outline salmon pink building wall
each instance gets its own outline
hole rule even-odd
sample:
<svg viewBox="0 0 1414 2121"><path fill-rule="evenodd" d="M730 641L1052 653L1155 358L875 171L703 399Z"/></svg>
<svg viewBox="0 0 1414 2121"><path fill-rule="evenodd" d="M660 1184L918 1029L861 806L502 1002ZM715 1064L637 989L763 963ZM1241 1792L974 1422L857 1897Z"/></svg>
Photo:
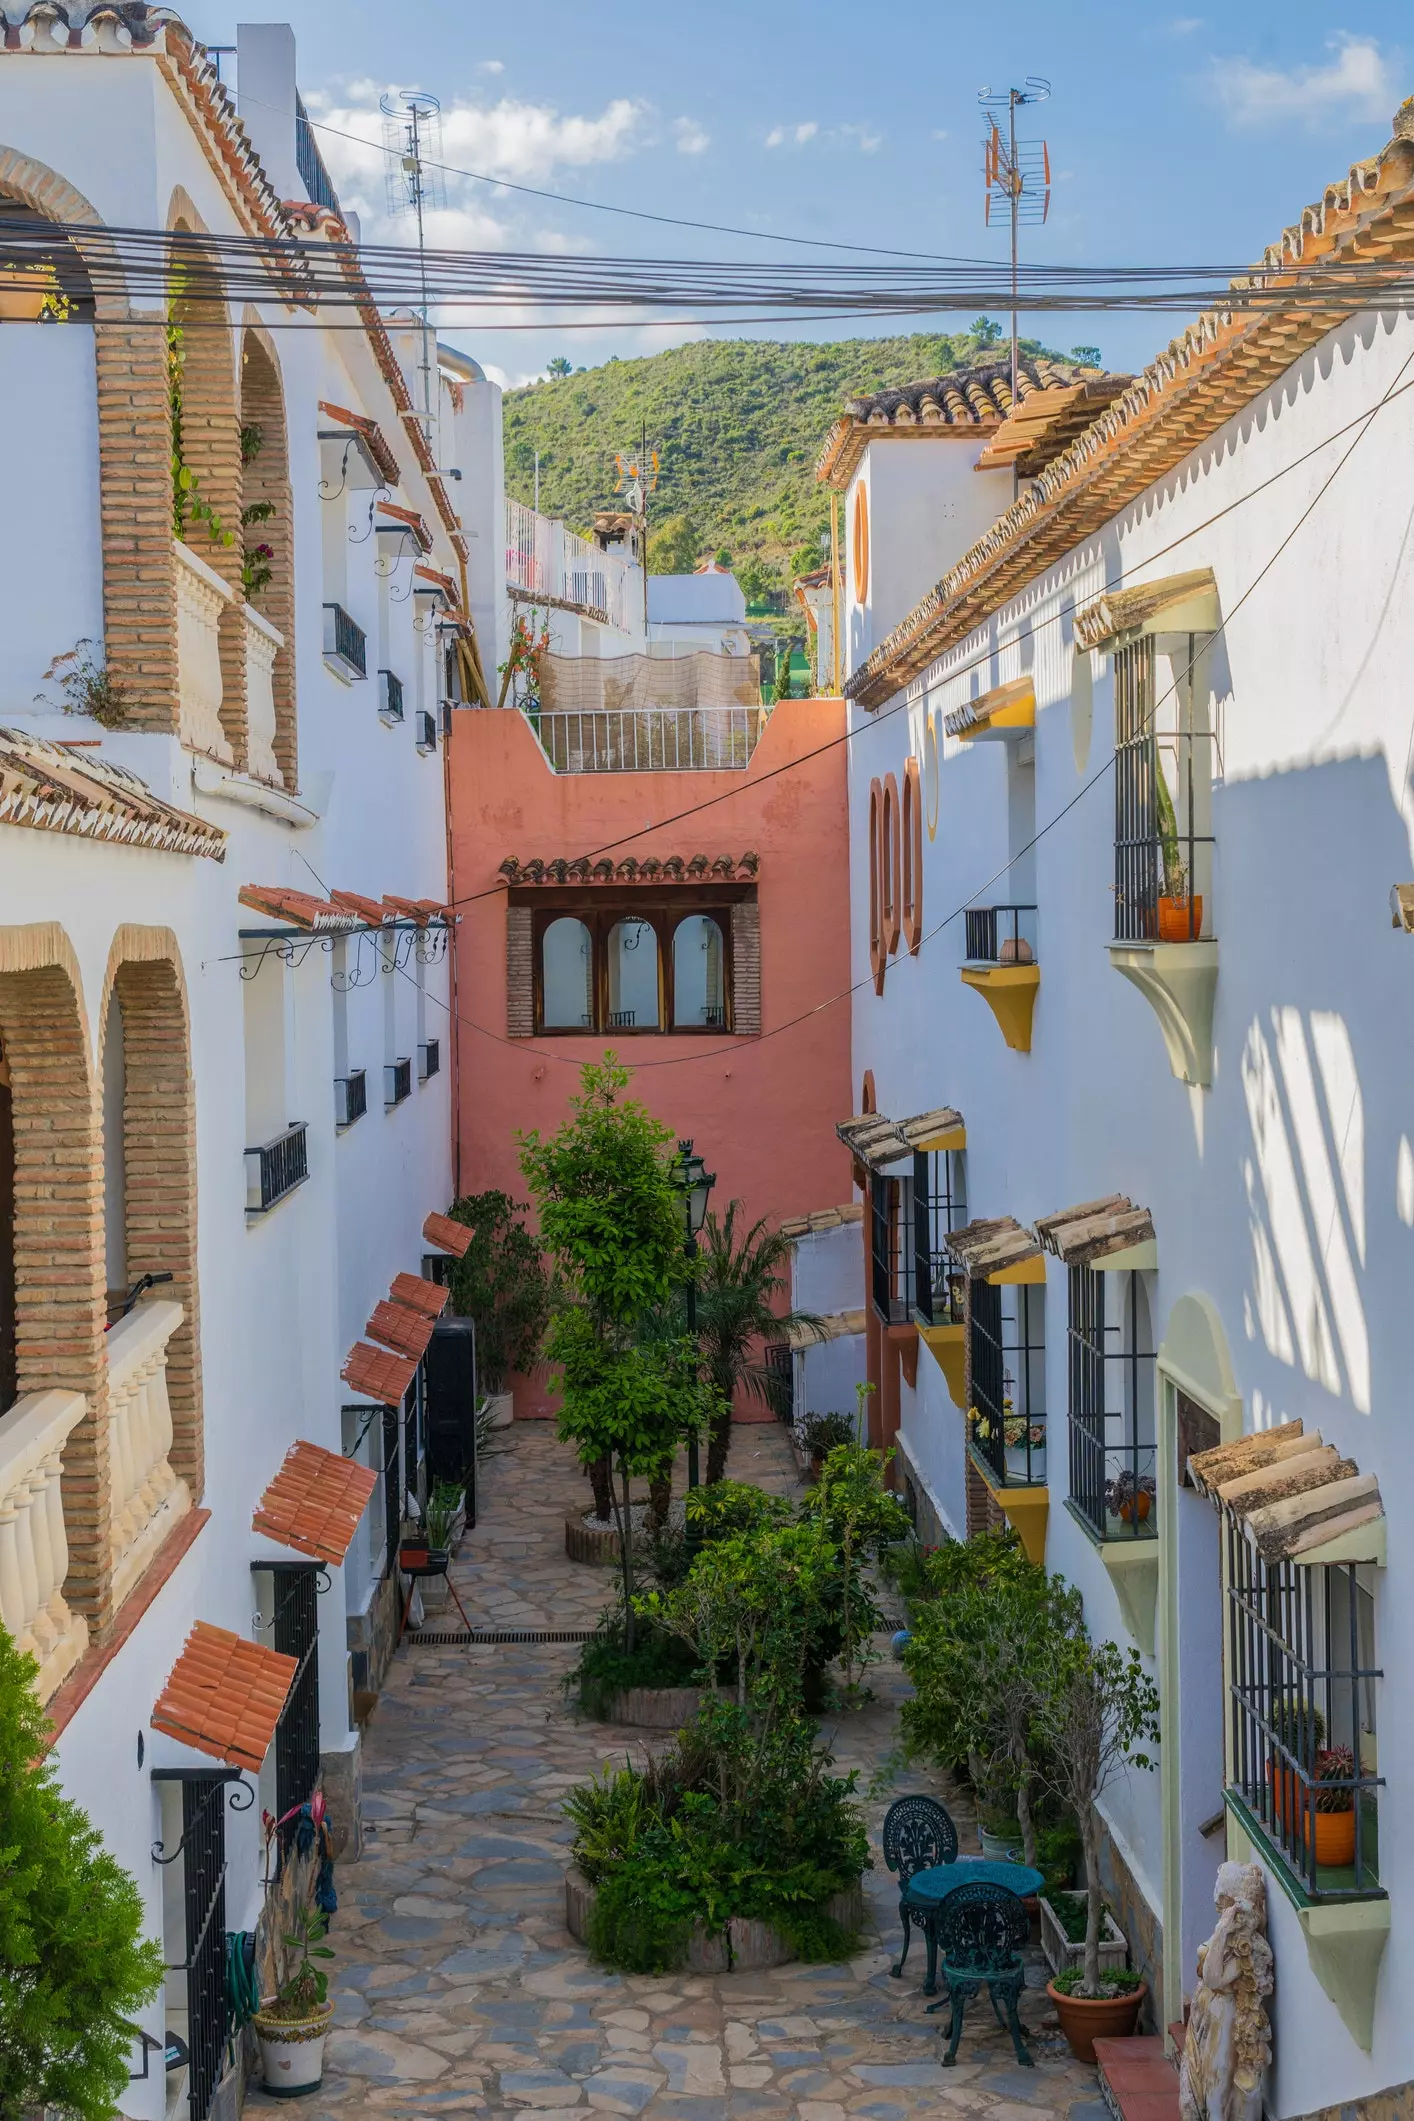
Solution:
<svg viewBox="0 0 1414 2121"><path fill-rule="evenodd" d="M520 711L457 711L448 755L456 930L458 1191L500 1188L524 1199L514 1136L519 1128L555 1129L566 1116L582 1063L612 1047L634 1071L634 1093L680 1137L691 1136L717 1178L713 1208L739 1196L748 1216L779 1220L850 1199L851 1164L833 1129L851 1110L849 1001L808 1014L849 987L850 967L844 709L839 699L782 702L775 708L746 771L554 774ZM506 859L719 855L759 854L761 1035L633 1033L508 1038ZM544 1412L544 1388L520 1384L517 1413Z"/></svg>

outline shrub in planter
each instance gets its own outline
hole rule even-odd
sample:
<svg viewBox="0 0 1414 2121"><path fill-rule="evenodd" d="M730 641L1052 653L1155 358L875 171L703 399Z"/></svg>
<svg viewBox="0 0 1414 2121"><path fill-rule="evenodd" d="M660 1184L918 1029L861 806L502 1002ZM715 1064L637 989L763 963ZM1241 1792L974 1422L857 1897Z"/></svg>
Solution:
<svg viewBox="0 0 1414 2121"><path fill-rule="evenodd" d="M1047 1993L1056 2008L1061 2028L1076 2059L1093 2064L1096 2060L1094 2043L1097 2039L1132 2036L1148 1989L1140 1976L1123 1968L1109 1969L1094 1987L1085 1980L1083 1968L1071 1968L1047 1984Z"/></svg>
<svg viewBox="0 0 1414 2121"><path fill-rule="evenodd" d="M84 2121L107 2121L126 2092L135 2038L131 2020L160 1992L163 1949L143 1937L144 1906L136 1882L112 1859L84 1812L61 1794L51 1756L45 1754L49 1727L32 1689L36 1668L0 1625L0 1981L0 2114L8 2116L51 2107Z"/></svg>
<svg viewBox="0 0 1414 2121"><path fill-rule="evenodd" d="M692 1648L675 1636L650 1626L640 1626L632 1652L626 1648L621 1618L613 1618L584 1646L563 1682L566 1693L574 1693L583 1712L596 1721L611 1721L617 1696L637 1689L672 1689L692 1687L698 1674L698 1663Z"/></svg>
<svg viewBox="0 0 1414 2121"><path fill-rule="evenodd" d="M467 1225L474 1234L468 1251L454 1266L451 1279L453 1312L475 1319L478 1380L483 1391L494 1397L502 1393L511 1375L534 1365L550 1315L550 1290L539 1243L520 1219L525 1205L494 1189L455 1200L449 1212L452 1219Z"/></svg>
<svg viewBox="0 0 1414 2121"><path fill-rule="evenodd" d="M331 1959L335 1956L323 1941L329 1928L327 1914L308 1906L294 1916L295 1929L283 1939L287 1951L296 1955L276 1994L254 2014L253 2020L260 2043L264 2085L274 2096L296 2096L317 2089L322 2081L323 2053L334 2009L328 1998L328 1976L314 1961Z"/></svg>

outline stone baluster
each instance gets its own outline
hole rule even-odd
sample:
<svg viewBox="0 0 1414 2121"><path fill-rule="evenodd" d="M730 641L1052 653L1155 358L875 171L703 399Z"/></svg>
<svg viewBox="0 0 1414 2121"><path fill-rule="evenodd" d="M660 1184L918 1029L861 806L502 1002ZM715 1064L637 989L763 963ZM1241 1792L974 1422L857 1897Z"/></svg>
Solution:
<svg viewBox="0 0 1414 2121"><path fill-rule="evenodd" d="M35 1658L39 1667L37 1687L41 1701L48 1700L82 1656L87 1645L87 1626L82 1616L71 1613L62 1593L69 1560L61 1493L63 1447L71 1431L84 1416L83 1396L63 1390L25 1395L9 1410L0 1426L0 1618L22 1652Z"/></svg>
<svg viewBox="0 0 1414 2121"><path fill-rule="evenodd" d="M121 1603L138 1581L177 1522L192 1507L189 1492L173 1471L169 1459L173 1431L166 1379L166 1345L183 1318L182 1305L168 1300L143 1303L113 1327L108 1336L111 1497L110 1537L115 1605Z"/></svg>

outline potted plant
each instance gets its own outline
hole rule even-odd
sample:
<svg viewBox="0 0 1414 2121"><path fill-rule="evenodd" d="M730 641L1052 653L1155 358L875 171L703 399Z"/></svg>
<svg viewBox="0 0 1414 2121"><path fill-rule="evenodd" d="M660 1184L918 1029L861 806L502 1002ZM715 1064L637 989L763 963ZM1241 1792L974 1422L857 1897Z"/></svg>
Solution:
<svg viewBox="0 0 1414 2121"><path fill-rule="evenodd" d="M1134 2032L1147 1991L1142 1980L1119 1984L1115 1968L1102 1977L1100 1954L1103 1907L1098 1800L1107 1786L1130 1767L1149 1768L1154 1762L1146 1749L1158 1741L1158 1693L1134 1649L1125 1656L1113 1642L1092 1643L1086 1630L1080 1593L1067 1587L1052 1607L1057 1624L1050 1657L1041 1667L1032 1726L1040 1771L1055 1797L1072 1811L1080 1827L1085 1863L1087 1911L1083 1961L1078 1978L1067 1975L1047 1985L1067 2040L1078 2059L1093 2060L1093 2039Z"/></svg>
<svg viewBox="0 0 1414 2121"><path fill-rule="evenodd" d="M274 1997L255 2013L253 2021L260 2041L264 2089L275 2097L294 2097L315 2091L321 2086L325 2044L333 2015L333 2005L328 2000L328 1976L314 1961L332 1959L334 1955L324 1942L329 1920L321 1910L307 1906L294 1915L294 1930L283 1939L288 1951L298 1956Z"/></svg>
<svg viewBox="0 0 1414 2121"><path fill-rule="evenodd" d="M814 1473L818 1475L830 1450L840 1445L854 1445L857 1433L855 1417L847 1413L835 1411L821 1414L807 1414L801 1426L800 1440Z"/></svg>
<svg viewBox="0 0 1414 2121"><path fill-rule="evenodd" d="M1088 1895L1085 1889L1062 1888L1048 1881L1039 1899L1040 1936L1043 1953L1053 1973L1058 1976L1073 1968L1083 1973L1083 1957L1088 1918ZM1128 1946L1108 1907L1102 1910L1099 1959L1101 1982L1128 1964Z"/></svg>
<svg viewBox="0 0 1414 2121"><path fill-rule="evenodd" d="M1196 939L1201 935L1203 915L1202 895L1191 895L1188 868L1180 852L1178 821L1161 759L1156 762L1154 777L1156 814L1165 887L1158 900L1157 918L1159 939L1166 942L1184 942Z"/></svg>
<svg viewBox="0 0 1414 2121"><path fill-rule="evenodd" d="M1281 1763L1279 1754L1267 1763L1266 1776L1272 1792L1273 1815L1277 1824L1288 1832L1301 1833L1305 1806L1303 1779L1317 1780L1317 1768L1327 1736L1325 1717L1316 1705L1293 1693L1279 1697L1272 1706L1273 1739L1295 1760L1303 1774Z"/></svg>
<svg viewBox="0 0 1414 2121"><path fill-rule="evenodd" d="M1313 1781L1315 1862L1320 1867L1347 1868L1355 1861L1355 1765L1352 1750L1339 1744L1316 1752Z"/></svg>
<svg viewBox="0 0 1414 2121"><path fill-rule="evenodd" d="M438 1482L433 1487L424 1514L426 1565L431 1570L443 1556L448 1563L465 1519L464 1496L460 1484L453 1482ZM446 1605L449 1596L446 1574L429 1576L423 1583L422 1594L424 1611L439 1611Z"/></svg>
<svg viewBox="0 0 1414 2121"><path fill-rule="evenodd" d="M1147 1522L1152 1512L1156 1493L1156 1483L1151 1476L1139 1476L1127 1471L1106 1483L1106 1503L1109 1514L1134 1527Z"/></svg>
<svg viewBox="0 0 1414 2121"><path fill-rule="evenodd" d="M478 1383L491 1403L491 1424L505 1427L513 1416L510 1376L535 1365L550 1314L550 1288L539 1243L520 1219L526 1206L494 1189L455 1200L449 1212L452 1219L473 1230L472 1244L451 1271L452 1311L475 1320Z"/></svg>

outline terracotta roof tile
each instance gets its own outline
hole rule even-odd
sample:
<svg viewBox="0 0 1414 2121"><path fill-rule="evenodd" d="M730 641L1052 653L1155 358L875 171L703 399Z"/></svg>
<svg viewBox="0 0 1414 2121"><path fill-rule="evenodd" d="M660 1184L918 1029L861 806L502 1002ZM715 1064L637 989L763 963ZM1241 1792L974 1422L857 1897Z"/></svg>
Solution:
<svg viewBox="0 0 1414 2121"><path fill-rule="evenodd" d="M330 1564L342 1564L377 1484L377 1474L369 1468L302 1439L291 1447L281 1468L264 1493L252 1519L252 1528L303 1554Z"/></svg>
<svg viewBox="0 0 1414 2121"><path fill-rule="evenodd" d="M1009 355L942 376L846 399L842 415L828 436L817 462L816 478L841 490L848 486L866 446L882 432L924 438L951 438L962 432L972 436L998 430L1013 412ZM1100 372L1043 357L1021 357L1018 380L1022 409L1033 397L1108 381ZM1119 390L1127 386L1131 378L1115 378Z"/></svg>
<svg viewBox="0 0 1414 2121"><path fill-rule="evenodd" d="M421 1359L432 1337L434 1321L419 1311L408 1309L396 1302L383 1300L376 1305L364 1329L370 1338L384 1343L415 1362Z"/></svg>
<svg viewBox="0 0 1414 2121"><path fill-rule="evenodd" d="M738 856L723 853L713 858L705 854L636 857L629 856L616 863L606 856L592 862L589 856L521 859L510 855L501 862L498 873L509 886L587 883L696 883L709 874L725 880L752 881L760 874L761 856L751 849Z"/></svg>
<svg viewBox="0 0 1414 2121"><path fill-rule="evenodd" d="M297 1659L198 1620L151 1713L151 1727L225 1763L257 1774L267 1753L297 1669Z"/></svg>
<svg viewBox="0 0 1414 2121"><path fill-rule="evenodd" d="M319 411L340 425L349 429L363 440L377 469L389 485L396 487L402 482L398 461L376 421L370 417L328 401L319 401Z"/></svg>
<svg viewBox="0 0 1414 2121"><path fill-rule="evenodd" d="M384 500L378 503L377 514L389 518L412 533L420 550L424 553L432 552L434 540L422 516L418 512Z"/></svg>
<svg viewBox="0 0 1414 2121"><path fill-rule="evenodd" d="M431 1245L458 1258L463 1257L470 1247L473 1233L468 1226L434 1211L425 1219L422 1231L424 1239Z"/></svg>
<svg viewBox="0 0 1414 2121"><path fill-rule="evenodd" d="M79 753L26 732L0 727L0 823L58 832L101 841L224 860L227 836L223 830L158 798L139 777L98 754Z"/></svg>
<svg viewBox="0 0 1414 2121"><path fill-rule="evenodd" d="M385 892L382 904L396 917L412 920L424 927L434 920L447 921L454 917L451 909L439 901L428 899L415 900Z"/></svg>
<svg viewBox="0 0 1414 2121"><path fill-rule="evenodd" d="M445 572L418 563L414 567L415 589L418 584L425 584L430 589L434 589L444 597L449 610L456 611L460 609L460 595L457 585Z"/></svg>
<svg viewBox="0 0 1414 2121"><path fill-rule="evenodd" d="M251 884L241 887L238 896L239 903L259 912L315 933L336 933L354 931L362 924L361 916L344 907L289 887L268 887Z"/></svg>
<svg viewBox="0 0 1414 2121"><path fill-rule="evenodd" d="M400 1405L412 1383L417 1366L414 1361L363 1342L357 1342L350 1351L340 1374L354 1389L367 1395L369 1399L394 1407Z"/></svg>
<svg viewBox="0 0 1414 2121"><path fill-rule="evenodd" d="M812 1211L807 1214L783 1220L779 1226L779 1235L796 1240L806 1235L861 1222L863 1213L862 1205L858 1202L850 1202L835 1208Z"/></svg>
<svg viewBox="0 0 1414 2121"><path fill-rule="evenodd" d="M859 1163L877 1173L909 1157L925 1143L938 1137L960 1133L964 1125L962 1117L954 1108L941 1107L896 1122L879 1113L858 1115L836 1125L837 1136Z"/></svg>
<svg viewBox="0 0 1414 2121"><path fill-rule="evenodd" d="M451 1290L444 1285L404 1272L395 1276L391 1286L391 1296L394 1302L434 1319L440 1316L450 1300Z"/></svg>
<svg viewBox="0 0 1414 2121"><path fill-rule="evenodd" d="M1316 1550L1339 1538L1350 1550L1344 1558L1382 1560L1383 1505L1376 1477L1360 1474L1357 1465L1323 1442L1320 1432L1306 1433L1300 1419L1189 1456L1186 1469L1194 1486L1234 1515L1268 1563L1319 1556ZM1354 1551L1368 1540L1367 1553Z"/></svg>
<svg viewBox="0 0 1414 2121"><path fill-rule="evenodd" d="M947 1250L973 1277L981 1279L1040 1256L1042 1247L1034 1234L1010 1216L991 1219L977 1219L948 1235L946 1241Z"/></svg>
<svg viewBox="0 0 1414 2121"><path fill-rule="evenodd" d="M1085 1203L1035 1220L1035 1229L1043 1244L1068 1266L1090 1264L1154 1239L1155 1231L1149 1210L1135 1207L1128 1197L1117 1195Z"/></svg>
<svg viewBox="0 0 1414 2121"><path fill-rule="evenodd" d="M330 903L339 908L355 913L370 926L378 927L387 923L393 916L389 908L375 899L359 893L341 890L332 890L329 895Z"/></svg>

